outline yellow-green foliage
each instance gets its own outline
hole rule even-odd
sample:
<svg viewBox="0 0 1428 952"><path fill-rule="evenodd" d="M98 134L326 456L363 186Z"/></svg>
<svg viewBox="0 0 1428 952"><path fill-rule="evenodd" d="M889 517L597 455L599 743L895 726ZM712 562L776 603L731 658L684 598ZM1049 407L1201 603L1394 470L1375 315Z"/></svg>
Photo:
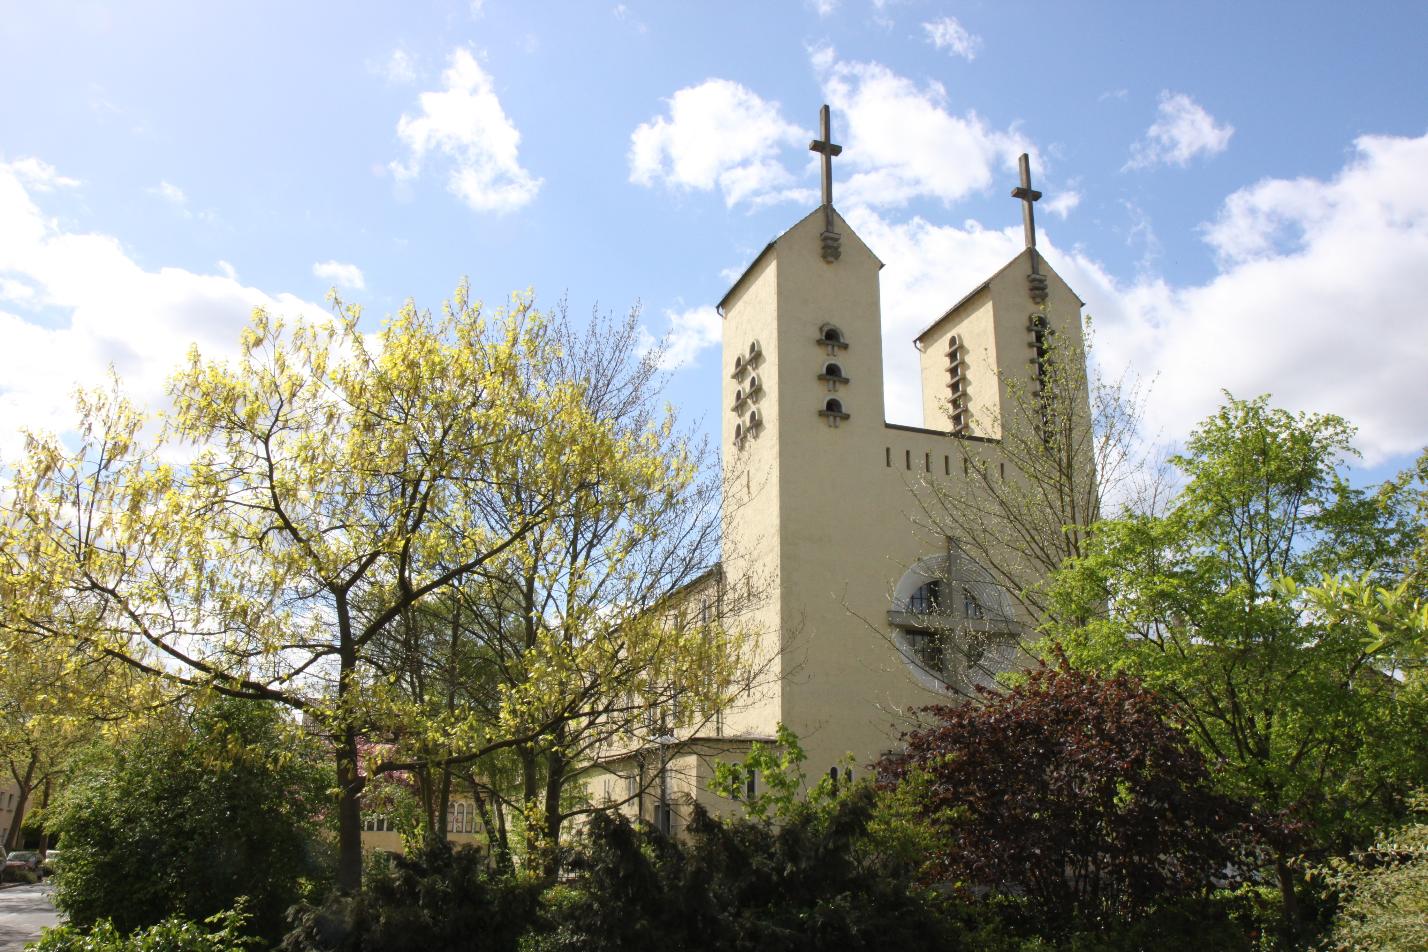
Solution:
<svg viewBox="0 0 1428 952"><path fill-rule="evenodd" d="M1419 798L1419 819L1381 838L1370 849L1351 858L1334 860L1321 874L1339 896L1342 903L1326 948L1341 952L1413 952L1428 948L1428 821L1428 798Z"/></svg>

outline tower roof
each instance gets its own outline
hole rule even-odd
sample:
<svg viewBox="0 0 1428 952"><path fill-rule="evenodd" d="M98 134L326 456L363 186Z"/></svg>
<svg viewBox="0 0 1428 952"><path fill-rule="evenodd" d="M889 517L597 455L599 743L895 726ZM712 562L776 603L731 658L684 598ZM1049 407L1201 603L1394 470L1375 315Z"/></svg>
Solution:
<svg viewBox="0 0 1428 952"><path fill-rule="evenodd" d="M825 214L824 206L820 206L797 221L765 246L732 284L716 305L717 310L722 314L725 305L744 280L775 247L806 221L816 215ZM844 229L851 234L857 235L834 209L831 214L837 215ZM877 262L879 271L885 264L868 249L873 258Z"/></svg>
<svg viewBox="0 0 1428 952"><path fill-rule="evenodd" d="M1055 275L1062 284L1067 284L1046 262L1045 256L1041 255L1031 248L1026 248L1019 252L1003 266L976 286L914 337L914 342L919 342L947 320L951 318L979 293L987 288L998 278L1020 263L1024 267L1029 268L1034 261L1038 261L1041 267ZM1085 302L1073 292L1079 305L1084 306Z"/></svg>

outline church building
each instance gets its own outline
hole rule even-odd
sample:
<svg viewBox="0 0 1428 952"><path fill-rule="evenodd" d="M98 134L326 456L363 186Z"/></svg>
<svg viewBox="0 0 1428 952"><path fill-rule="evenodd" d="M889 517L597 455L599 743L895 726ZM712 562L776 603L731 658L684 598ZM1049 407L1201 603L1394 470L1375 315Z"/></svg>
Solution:
<svg viewBox="0 0 1428 952"><path fill-rule="evenodd" d="M1009 410L1016 385L1035 388L1048 335L1080 356L1082 302L1036 251L1028 158L1021 157L1021 184L1012 194L1023 201L1026 248L907 342L919 350L924 427L891 424L885 419L878 255L849 226L833 205L831 163L842 149L831 142L828 106L822 108L821 137L809 146L822 154L822 204L765 247L718 303L723 321L721 399L725 515L721 585L757 587L759 594L738 622L754 632L769 676L701 731L613 764L591 784L594 796L614 803L632 797L629 811L677 832L694 801L719 814L733 805L708 791L713 761L741 761L751 742L771 742L779 723L789 726L804 747L810 784L851 757L858 773L896 745L912 708L956 701L1020 661L1019 644L1031 631L1023 610L956 542L919 519L925 494L936 484L976 491L968 466L981 464L998 479L1017 480L1000 451L1007 428L1026 424ZM975 652L951 650L948 632L979 645Z"/></svg>

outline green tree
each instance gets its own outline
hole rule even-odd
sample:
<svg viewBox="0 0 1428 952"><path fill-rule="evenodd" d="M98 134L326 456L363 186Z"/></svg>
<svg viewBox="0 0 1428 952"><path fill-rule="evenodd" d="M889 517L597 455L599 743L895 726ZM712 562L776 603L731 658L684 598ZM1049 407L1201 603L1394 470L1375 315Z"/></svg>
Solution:
<svg viewBox="0 0 1428 952"><path fill-rule="evenodd" d="M1403 796L1428 777L1428 693L1421 678L1398 676L1392 646L1370 637L1362 624L1343 624L1304 592L1347 569L1391 579L1408 562L1413 534L1390 531L1412 516L1413 493L1391 486L1372 493L1352 489L1337 470L1350 448L1351 428L1339 417L1290 413L1275 409L1263 398L1246 401L1232 399L1193 432L1184 454L1174 459L1187 481L1167 513L1101 522L1085 555L1070 562L1055 580L1052 636L1074 664L1108 672L1129 672L1171 702L1228 792L1248 799L1297 835L1278 838L1274 862L1289 917L1298 915L1292 859L1299 850L1342 853L1402 810Z"/></svg>
<svg viewBox="0 0 1428 952"><path fill-rule="evenodd" d="M609 528L590 550L622 579L638 571L629 559L657 529L642 510L619 509L633 497L673 506L686 497L697 470L666 420L623 430L592 401L590 381L561 373L562 340L526 297L496 315L487 315L462 286L438 317L408 304L372 335L358 330L360 308L338 305L331 322L287 322L256 311L235 362L208 361L196 352L171 384L173 409L156 437L147 415L111 393L82 396L77 447L36 436L16 473L1 546L23 628L84 645L179 686L287 704L329 739L337 768L338 885L349 892L360 887L361 798L366 776L385 771L470 765L494 753L558 735L565 724L600 721L618 703L604 687L613 670L684 678L707 674L723 647L697 632L673 633L653 615L603 629L597 621L626 607L618 593L589 589L577 563L540 562L541 582L571 597L554 605L576 623L540 631L514 677L504 680L484 710L460 706L435 719L429 702L402 692L378 647L412 614L490 576L509 580L509 560L528 563L522 543L555 520L591 511ZM397 761L361 766L362 743L391 737L399 744Z"/></svg>
<svg viewBox="0 0 1428 952"><path fill-rule="evenodd" d="M272 941L283 934L286 910L301 897L304 878L320 884L328 873L316 819L326 813L332 776L323 747L282 717L279 707L267 702L217 699L190 709L168 708L120 744L93 748L51 810L51 827L64 838L64 871L57 881L55 900L72 925L85 929L107 919L124 934L154 925L171 916L198 921L228 909L244 896L252 933Z"/></svg>
<svg viewBox="0 0 1428 952"><path fill-rule="evenodd" d="M581 412L607 443L602 453L588 455L584 477L552 512L539 485L514 480L498 486L487 517L495 534L515 540L505 551L402 615L373 642L372 667L395 688L392 703L410 706L406 715L388 719L397 729L373 735L388 744L386 762L375 769L410 772L425 810L427 835L442 839L447 800L454 782L474 795L500 858L510 854L508 815L519 819L527 852L557 842L568 820L599 809L584 793L585 770L604 755L707 720L753 677L740 634L727 623L744 597L720 591L701 612L673 594L707 583L718 552L721 499L706 445L682 434L672 410L658 403L660 351L645 348L636 313L620 319L596 314L584 328L574 328L561 307L550 322L551 360L526 370L535 388L553 392L576 386ZM510 728L521 741L476 763L464 757L462 733L471 720L494 725L509 717L511 697L523 697L522 720ZM662 719L648 717L652 709L669 713Z"/></svg>
<svg viewBox="0 0 1428 952"><path fill-rule="evenodd" d="M1428 948L1428 821L1428 798L1417 798L1414 820L1378 837L1371 847L1348 858L1336 858L1319 872L1340 903L1327 947L1338 952L1377 952L1381 950L1407 951Z"/></svg>
<svg viewBox="0 0 1428 952"><path fill-rule="evenodd" d="M133 670L109 658L79 648L64 640L38 636L16 629L7 611L12 601L5 597L6 586L0 582L0 772L17 787L15 810L9 828L2 831L4 849L19 849L22 839L22 818L28 827L32 812L45 809L56 786L62 784L76 754L97 739L121 736L132 718L156 702L153 687ZM42 847L47 837L40 833Z"/></svg>
<svg viewBox="0 0 1428 952"><path fill-rule="evenodd" d="M1013 599L1033 627L1046 619L1051 600L1044 581L1067 560L1085 554L1093 527L1107 511L1151 511L1161 504L1164 465L1142 433L1143 388L1133 377L1107 378L1090 359L1092 336L1088 318L1084 336L1042 332L1037 337L1033 375L1001 375L991 384L1001 389L1001 420L972 422L979 432L998 431L995 457L989 457L981 444L958 437L951 440L953 457L966 479L926 479L919 524L951 539ZM1031 319L1047 327L1044 308Z"/></svg>

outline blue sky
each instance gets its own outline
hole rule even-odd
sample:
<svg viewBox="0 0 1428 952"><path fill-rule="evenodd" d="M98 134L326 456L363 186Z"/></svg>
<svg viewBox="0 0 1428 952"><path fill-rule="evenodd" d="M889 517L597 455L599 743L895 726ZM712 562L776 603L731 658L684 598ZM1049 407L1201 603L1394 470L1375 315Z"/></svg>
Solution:
<svg viewBox="0 0 1428 952"><path fill-rule="evenodd" d="M910 336L1013 254L1021 242L1019 208L1009 196L1018 152L1032 152L1044 251L1096 316L1099 361L1153 378L1152 425L1173 439L1215 407L1221 387L1243 396L1268 391L1287 407L1341 412L1358 425L1368 474L1400 466L1428 441L1428 337L1419 285L1428 268L1428 69L1419 47L1428 27L1425 4L1042 4L1003 2L567 3L2 3L0 25L0 458L14 458L19 426L65 427L68 390L114 363L139 397L153 400L190 338L215 354L231 348L252 305L315 313L332 284L378 319L409 297L435 307L464 274L488 304L530 287L542 303L623 312L638 301L652 336L672 335L671 400L693 419L718 419L717 320L711 307L761 246L817 204L816 159L806 150L822 101L833 105L836 204L881 259L890 417L920 423Z"/></svg>

